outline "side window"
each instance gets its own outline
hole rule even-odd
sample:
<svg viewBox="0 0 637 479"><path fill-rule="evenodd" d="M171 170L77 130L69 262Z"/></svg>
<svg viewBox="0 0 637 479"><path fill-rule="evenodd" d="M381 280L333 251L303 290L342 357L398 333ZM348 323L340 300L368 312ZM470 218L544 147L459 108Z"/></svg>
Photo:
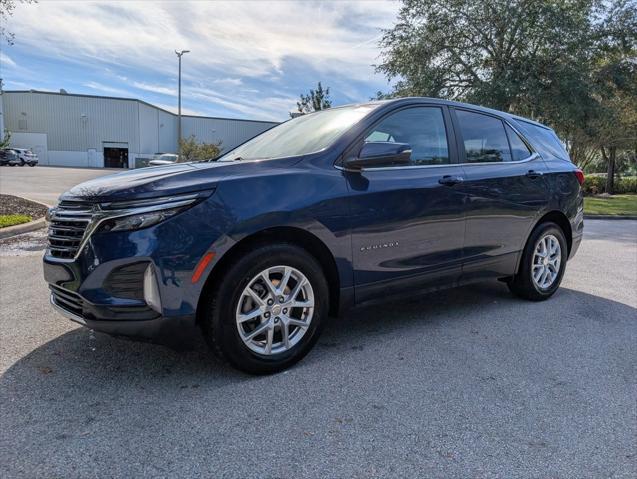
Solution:
<svg viewBox="0 0 637 479"><path fill-rule="evenodd" d="M569 155L564 145L559 139L553 130L539 125L530 123L519 119L515 119L514 123L521 131L531 143L536 150L546 159L562 159L570 162Z"/></svg>
<svg viewBox="0 0 637 479"><path fill-rule="evenodd" d="M436 107L414 107L399 111L385 118L366 135L365 142L384 141L410 144L412 150L411 159L411 165L426 165L449 164L450 160L445 125L442 110Z"/></svg>
<svg viewBox="0 0 637 479"><path fill-rule="evenodd" d="M466 162L472 163L481 162L506 162L511 161L511 152L505 131L504 126L502 121L496 118L478 113L461 110L456 110L456 114L464 143L464 147L466 155Z"/></svg>
<svg viewBox="0 0 637 479"><path fill-rule="evenodd" d="M512 156L513 161L520 161L528 158L532 153L526 144L521 138L509 125L505 125L511 148Z"/></svg>

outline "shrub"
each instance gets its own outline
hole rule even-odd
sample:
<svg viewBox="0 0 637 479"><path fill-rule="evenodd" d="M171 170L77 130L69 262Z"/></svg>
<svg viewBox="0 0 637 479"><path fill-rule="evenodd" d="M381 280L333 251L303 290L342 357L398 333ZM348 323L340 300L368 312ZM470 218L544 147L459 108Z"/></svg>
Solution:
<svg viewBox="0 0 637 479"><path fill-rule="evenodd" d="M605 188L606 178L602 176L586 176L584 183L582 186L584 193L588 195L596 195L604 192Z"/></svg>
<svg viewBox="0 0 637 479"><path fill-rule="evenodd" d="M585 177L585 181L582 187L585 195L597 195L606 192L606 175L590 175ZM624 194L637 193L637 177L615 178L614 193L617 194Z"/></svg>
<svg viewBox="0 0 637 479"><path fill-rule="evenodd" d="M637 193L637 177L626 177L620 179L616 181L615 188L615 193L620 194Z"/></svg>
<svg viewBox="0 0 637 479"><path fill-rule="evenodd" d="M16 214L12 214L10 215L0 215L0 228L3 228L20 224L29 222L33 219L28 215Z"/></svg>

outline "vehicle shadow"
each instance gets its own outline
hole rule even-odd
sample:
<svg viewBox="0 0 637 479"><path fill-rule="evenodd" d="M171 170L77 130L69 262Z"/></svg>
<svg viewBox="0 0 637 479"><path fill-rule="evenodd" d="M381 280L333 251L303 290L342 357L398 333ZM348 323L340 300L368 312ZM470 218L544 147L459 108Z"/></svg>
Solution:
<svg viewBox="0 0 637 479"><path fill-rule="evenodd" d="M529 373L515 362L515 342L506 342L507 335L523 342L536 340L535 361L556 345L546 344L555 333L558 344L564 337L587 349L586 335L625 334L625 323L637 317L637 308L567 288L561 289L550 302L534 303L513 298L502 283L493 282L430 294L410 302L397 302L356 310L339 320L332 320L313 351L297 366L278 375L252 378L214 360L202 340L190 351L177 351L163 346L114 338L80 328L59 336L20 359L0 376L0 449L4 448L7 465L14 472L40 470L43 476L57 476L70 465L76 467L89 449L89 462L98 457L109 465L134 445L153 443L155 435L162 455L174 447L173 439L187 437L191 428L198 428L199 437L208 437L221 427L222 438L239 436L264 418L260 415L278 410L274 405L291 397L312 404L318 401L340 402L361 396L374 401L370 414L378 414L385 405L397 400L393 390L376 388L392 371L400 373L402 387L420 383L419 390L428 391L434 404L448 394L455 394L456 400L476 388L483 392L497 386L493 377L469 377L461 370L495 347L500 357L511 358L511 369L519 368L521 377ZM456 391L444 385L445 379L457 374ZM458 347L469 364L453 356ZM628 368L620 374L629 381L633 374ZM364 390L343 390L353 383ZM432 365L424 377L422 367ZM271 423L258 426L268 431ZM102 448L123 443L115 449Z"/></svg>
<svg viewBox="0 0 637 479"><path fill-rule="evenodd" d="M79 388L97 393L108 384L116 384L118 389L180 389L213 383L217 386L260 379L240 372L216 360L201 338L196 338L190 349L180 351L161 345L113 337L81 328L77 328L39 347L12 365L0 378L0 402L6 394L26 400L41 389L45 389L53 396L66 396ZM611 300L563 287L550 301L538 303L523 301L511 295L504 284L493 281L429 294L407 301L402 301L355 309L342 318L331 318L314 350L297 367L309 368L313 364L329 361L336 353L343 354L364 349L368 345L401 334L409 335L412 328L422 335L448 327L465 328L468 335L477 327L493 328L490 322L506 321L507 317L528 317L530 322L536 314L553 314L554 303L565 303L572 306L571 310L587 316L597 316L599 321L612 322L618 317L631 318L637 317L637 309Z"/></svg>

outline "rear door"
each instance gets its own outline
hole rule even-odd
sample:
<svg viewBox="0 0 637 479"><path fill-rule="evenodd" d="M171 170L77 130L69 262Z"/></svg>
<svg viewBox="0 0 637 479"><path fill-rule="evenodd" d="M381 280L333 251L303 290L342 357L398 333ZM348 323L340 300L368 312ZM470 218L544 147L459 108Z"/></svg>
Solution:
<svg viewBox="0 0 637 479"><path fill-rule="evenodd" d="M523 248L532 225L549 201L544 173L548 170L541 158L509 123L498 117L476 111L454 108L452 114L458 138L458 147L464 173L464 182L459 188L467 197L464 251L463 280L479 277L498 277L512 274L515 270L518 252Z"/></svg>
<svg viewBox="0 0 637 479"><path fill-rule="evenodd" d="M444 107L423 105L403 108L390 113L368 130L352 150L356 155L365 141L391 141L410 144L412 151L410 165L366 169L361 172L345 172L350 190L350 195L354 276L357 302L403 292L413 289L428 289L433 286L458 281L461 272L462 252L464 233L464 194L456 189L457 183L453 181L461 176L463 170L457 163L457 157L448 110Z"/></svg>

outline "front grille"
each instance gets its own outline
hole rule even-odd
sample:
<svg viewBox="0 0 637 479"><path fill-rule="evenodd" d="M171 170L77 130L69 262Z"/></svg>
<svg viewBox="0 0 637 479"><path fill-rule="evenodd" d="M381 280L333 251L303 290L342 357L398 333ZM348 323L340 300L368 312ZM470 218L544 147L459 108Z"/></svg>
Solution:
<svg viewBox="0 0 637 479"><path fill-rule="evenodd" d="M82 316L83 306L83 300L78 294L73 292L53 285L49 285L51 290L54 303L58 306L78 316Z"/></svg>
<svg viewBox="0 0 637 479"><path fill-rule="evenodd" d="M80 201L62 201L51 213L48 235L49 250L50 255L57 258L70 259L74 257L78 251L86 230L91 220L93 212L91 203Z"/></svg>
<svg viewBox="0 0 637 479"><path fill-rule="evenodd" d="M139 262L119 267L113 270L108 276L104 282L103 289L114 297L140 300L144 298L143 283L145 270L148 266L149 262Z"/></svg>

